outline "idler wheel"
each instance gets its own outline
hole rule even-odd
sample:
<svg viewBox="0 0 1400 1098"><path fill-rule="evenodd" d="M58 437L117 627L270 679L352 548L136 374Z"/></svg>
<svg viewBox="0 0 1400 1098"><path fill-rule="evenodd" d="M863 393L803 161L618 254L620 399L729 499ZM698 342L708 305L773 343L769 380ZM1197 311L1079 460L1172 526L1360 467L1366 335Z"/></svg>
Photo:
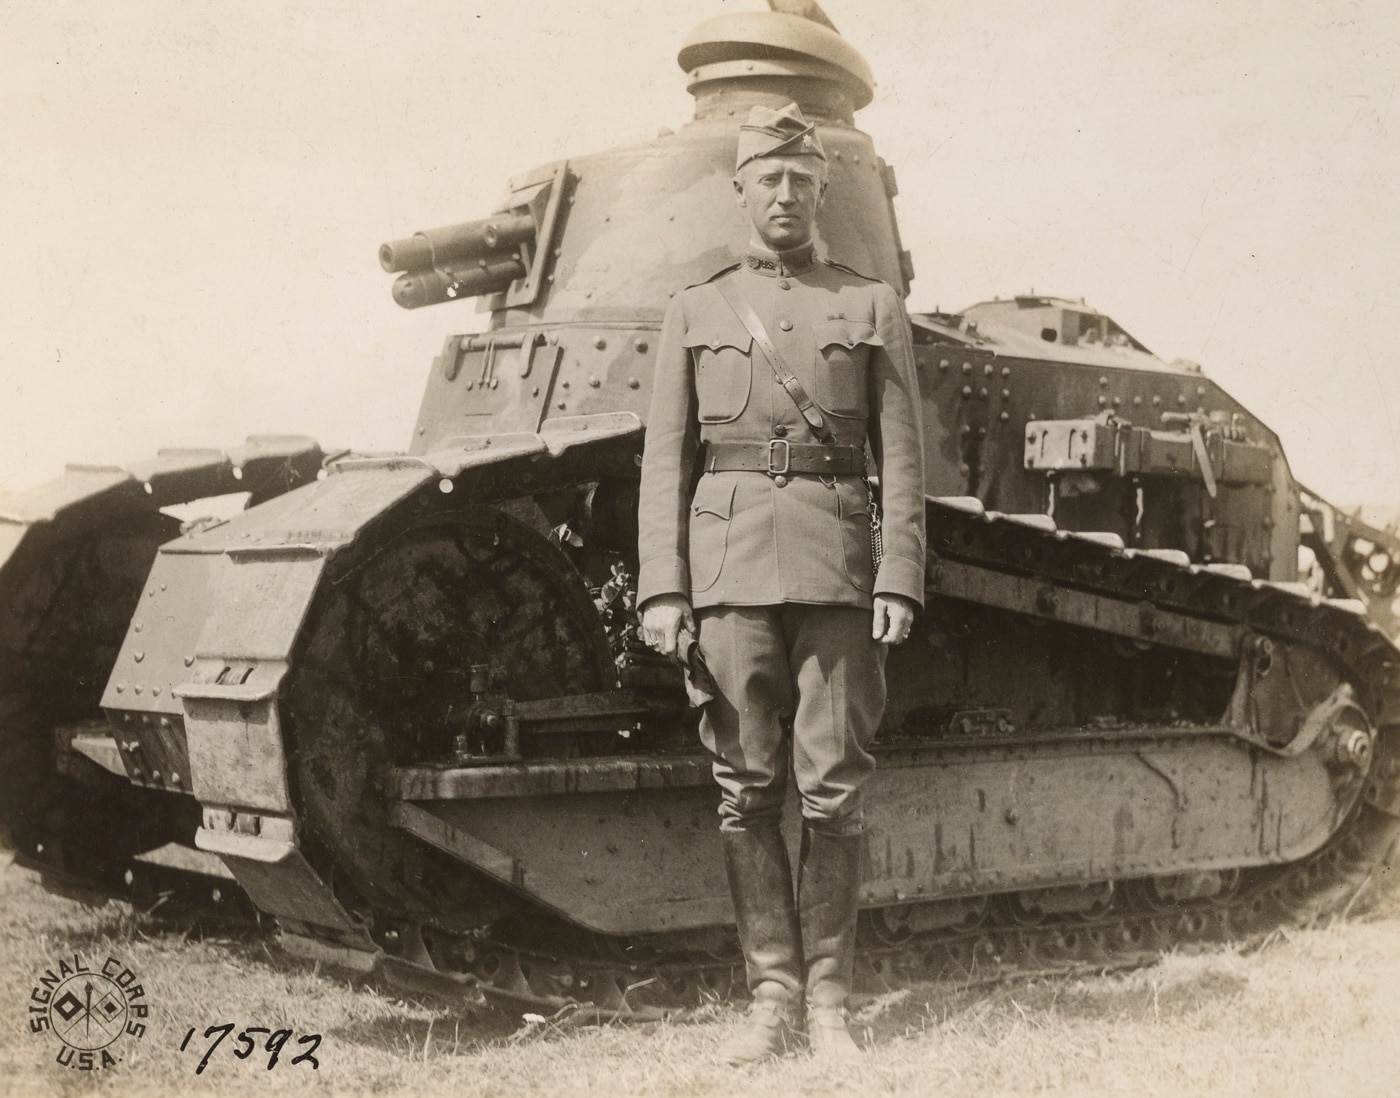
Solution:
<svg viewBox="0 0 1400 1098"><path fill-rule="evenodd" d="M390 824L383 779L392 766L436 762L451 765L456 738L473 709L473 666L487 665L491 691L519 702L608 690L617 678L606 636L585 585L559 549L522 522L467 499L451 507L419 501L419 514L392 514L333 562L308 615L281 708L290 736L298 809L313 841L371 908L453 929L473 929L517 906L509 892Z"/></svg>

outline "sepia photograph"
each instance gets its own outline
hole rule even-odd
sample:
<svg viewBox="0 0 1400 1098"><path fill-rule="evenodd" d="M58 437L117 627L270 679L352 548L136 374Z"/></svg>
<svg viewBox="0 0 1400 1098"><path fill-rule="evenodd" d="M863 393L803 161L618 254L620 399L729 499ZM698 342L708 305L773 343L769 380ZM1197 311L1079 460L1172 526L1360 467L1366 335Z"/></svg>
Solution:
<svg viewBox="0 0 1400 1098"><path fill-rule="evenodd" d="M746 1095L750 1094L1390 1096L1400 1066L1400 230L1400 16L1378 0L1168 4L802 0L574 3L16 0L0 7L0 219L11 248L0 291L0 1094Z"/></svg>

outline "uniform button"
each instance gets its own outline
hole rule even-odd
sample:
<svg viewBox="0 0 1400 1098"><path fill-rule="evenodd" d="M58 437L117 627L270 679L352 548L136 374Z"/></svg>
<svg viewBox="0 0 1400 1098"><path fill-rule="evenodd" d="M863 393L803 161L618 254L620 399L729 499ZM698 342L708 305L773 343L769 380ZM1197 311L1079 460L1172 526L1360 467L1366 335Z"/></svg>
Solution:
<svg viewBox="0 0 1400 1098"><path fill-rule="evenodd" d="M780 475L774 476L774 484L780 488L786 486L788 480L786 476Z"/></svg>
<svg viewBox="0 0 1400 1098"><path fill-rule="evenodd" d="M782 319L779 324L780 329L784 331L791 331L793 327L792 321L786 319Z"/></svg>
<svg viewBox="0 0 1400 1098"><path fill-rule="evenodd" d="M791 286L790 282L784 279L785 280L780 280L778 284L780 289L785 290L789 290Z"/></svg>
<svg viewBox="0 0 1400 1098"><path fill-rule="evenodd" d="M775 437L781 438L786 436L788 432L788 428L782 424L774 427L773 432Z"/></svg>

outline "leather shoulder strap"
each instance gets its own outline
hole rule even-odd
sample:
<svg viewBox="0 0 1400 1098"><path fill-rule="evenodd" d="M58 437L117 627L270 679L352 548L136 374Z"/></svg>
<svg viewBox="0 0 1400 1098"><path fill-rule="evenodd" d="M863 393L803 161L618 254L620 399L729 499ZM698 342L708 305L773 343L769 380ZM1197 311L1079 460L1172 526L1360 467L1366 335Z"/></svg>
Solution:
<svg viewBox="0 0 1400 1098"><path fill-rule="evenodd" d="M747 301L732 284L720 279L714 282L716 288L765 355L775 378L788 394L817 438L824 443L832 444L835 440L820 411L796 377L788 368L759 318Z"/></svg>
<svg viewBox="0 0 1400 1098"><path fill-rule="evenodd" d="M739 262L730 262L727 265L716 270L698 282L689 284L686 288L688 289L711 282L713 282L722 276L741 267L743 264Z"/></svg>

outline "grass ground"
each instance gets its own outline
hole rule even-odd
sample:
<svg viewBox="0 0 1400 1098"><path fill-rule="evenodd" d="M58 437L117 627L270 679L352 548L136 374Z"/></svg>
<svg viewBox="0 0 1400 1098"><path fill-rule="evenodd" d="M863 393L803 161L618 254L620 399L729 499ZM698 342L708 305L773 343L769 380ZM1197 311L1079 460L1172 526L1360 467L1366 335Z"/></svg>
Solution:
<svg viewBox="0 0 1400 1098"><path fill-rule="evenodd" d="M1400 901L1393 886L1376 909L1351 921L1277 935L1265 948L1246 953L1235 947L1168 957L1149 970L1084 979L1017 982L989 989L919 986L867 1003L860 1015L873 1047L856 1069L834 1074L798 1056L739 1075L712 1060L733 1016L726 1008L699 1022L573 1029L492 1013L403 1000L390 990L287 959L260 939L193 939L161 929L120 903L91 908L45 894L28 871L0 869L0 1094L143 1094L268 1093L490 1096L543 1095L881 1095L1152 1095L1389 1096L1400 1094ZM103 1072L83 1073L55 1065L53 1037L28 1033L25 1010L31 989L44 966L72 952L121 958L139 973L152 1004L149 1033L140 1041L122 1040L123 1062ZM292 1042L270 1072L265 1052L239 1060L230 1038L197 1076L198 1051L178 1051L186 1030L224 1022L321 1033L318 1070L288 1062L299 1049Z"/></svg>

